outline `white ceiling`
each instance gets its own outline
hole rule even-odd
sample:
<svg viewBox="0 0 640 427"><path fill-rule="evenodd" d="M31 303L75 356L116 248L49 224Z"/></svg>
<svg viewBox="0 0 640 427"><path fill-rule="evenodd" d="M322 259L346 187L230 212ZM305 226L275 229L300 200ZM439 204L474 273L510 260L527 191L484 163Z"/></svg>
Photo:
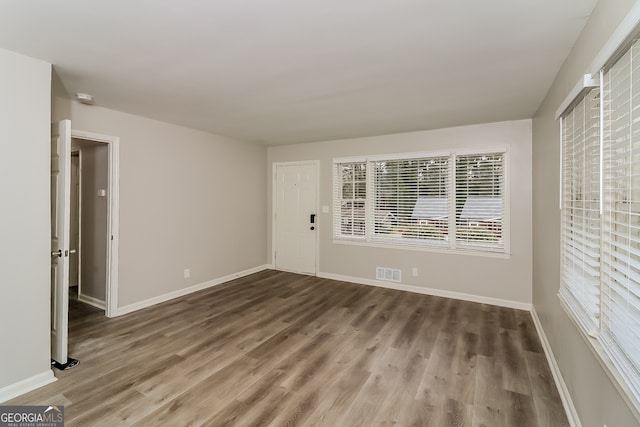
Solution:
<svg viewBox="0 0 640 427"><path fill-rule="evenodd" d="M597 0L201 0L58 0L0 0L0 47L51 62L68 93L85 92L93 94L97 105L268 145L285 144L401 132L532 117L591 12Z"/></svg>

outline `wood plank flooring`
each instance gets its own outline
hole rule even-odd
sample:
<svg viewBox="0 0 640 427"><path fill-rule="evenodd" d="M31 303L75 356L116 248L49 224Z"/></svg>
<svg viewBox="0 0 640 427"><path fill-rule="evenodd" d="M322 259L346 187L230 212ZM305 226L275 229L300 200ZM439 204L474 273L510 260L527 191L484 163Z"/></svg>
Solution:
<svg viewBox="0 0 640 427"><path fill-rule="evenodd" d="M487 305L371 287L274 271L265 271L114 319L105 318L102 311L75 301L70 309L70 354L82 362L70 371L55 371L58 381L4 404L64 404L67 426L109 426L128 425L151 426L292 426L296 425L359 426L567 426L568 422L529 313Z"/></svg>

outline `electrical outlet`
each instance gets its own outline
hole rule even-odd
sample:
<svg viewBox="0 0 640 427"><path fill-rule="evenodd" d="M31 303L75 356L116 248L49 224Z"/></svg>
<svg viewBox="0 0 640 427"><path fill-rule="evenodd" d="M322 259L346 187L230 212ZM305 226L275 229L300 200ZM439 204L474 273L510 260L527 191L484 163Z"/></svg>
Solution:
<svg viewBox="0 0 640 427"><path fill-rule="evenodd" d="M184 269L184 273L183 274L185 279L190 277L190 269L186 268L188 269Z"/></svg>
<svg viewBox="0 0 640 427"><path fill-rule="evenodd" d="M417 267L413 267L412 270L412 275L413 277L417 277L418 275L418 269Z"/></svg>

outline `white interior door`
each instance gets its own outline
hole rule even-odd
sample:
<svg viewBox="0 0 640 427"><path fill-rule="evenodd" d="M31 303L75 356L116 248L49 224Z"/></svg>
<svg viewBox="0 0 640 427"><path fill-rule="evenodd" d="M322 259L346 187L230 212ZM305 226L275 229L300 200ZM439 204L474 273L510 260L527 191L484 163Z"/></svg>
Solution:
<svg viewBox="0 0 640 427"><path fill-rule="evenodd" d="M316 246L318 219L317 214L317 196L318 164L285 164L275 165L275 181L274 189L275 193L274 214L274 260L276 269L308 274L316 274Z"/></svg>
<svg viewBox="0 0 640 427"><path fill-rule="evenodd" d="M51 305L51 358L61 364L66 364L68 355L68 318L69 278L70 209L71 159L71 123L68 119L52 124L51 131Z"/></svg>

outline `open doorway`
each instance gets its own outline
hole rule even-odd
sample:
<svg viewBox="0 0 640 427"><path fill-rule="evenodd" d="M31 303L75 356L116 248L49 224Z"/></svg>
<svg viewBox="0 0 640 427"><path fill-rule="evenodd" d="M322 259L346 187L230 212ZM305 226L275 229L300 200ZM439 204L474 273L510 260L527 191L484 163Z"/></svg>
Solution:
<svg viewBox="0 0 640 427"><path fill-rule="evenodd" d="M70 286L76 286L78 300L102 310L107 317L117 316L118 272L119 196L119 138L111 136L76 130L71 130L72 153L78 157L72 157L72 191L77 191L77 200L72 194L70 237L77 250L76 254L70 260ZM77 162L77 172L73 165L74 161Z"/></svg>
<svg viewBox="0 0 640 427"><path fill-rule="evenodd" d="M110 193L109 182L109 151L107 143L76 138L72 138L71 177L70 247L76 249L71 251L69 259L69 298L91 305L103 311L106 310L107 281L109 236L108 231L109 206L107 197Z"/></svg>

